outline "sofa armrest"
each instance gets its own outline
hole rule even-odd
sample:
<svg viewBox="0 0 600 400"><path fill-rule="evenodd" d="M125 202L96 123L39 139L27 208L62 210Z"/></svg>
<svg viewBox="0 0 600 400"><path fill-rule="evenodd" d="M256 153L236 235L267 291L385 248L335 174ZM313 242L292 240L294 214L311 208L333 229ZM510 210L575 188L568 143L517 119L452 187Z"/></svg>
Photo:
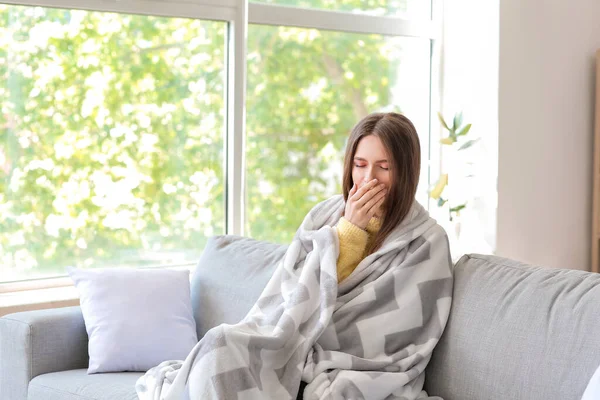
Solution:
<svg viewBox="0 0 600 400"><path fill-rule="evenodd" d="M75 369L88 368L88 353L87 348L88 338L80 307L72 307L23 312L6 315L0 319L0 399L23 400L27 399L27 391L30 380L41 374Z"/></svg>

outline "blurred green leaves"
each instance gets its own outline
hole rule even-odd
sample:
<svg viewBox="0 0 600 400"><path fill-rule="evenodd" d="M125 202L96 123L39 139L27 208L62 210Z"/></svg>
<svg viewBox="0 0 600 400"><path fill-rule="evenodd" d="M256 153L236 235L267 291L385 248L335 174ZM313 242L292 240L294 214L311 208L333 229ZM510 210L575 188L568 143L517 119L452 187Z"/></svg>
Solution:
<svg viewBox="0 0 600 400"><path fill-rule="evenodd" d="M249 29L248 60L247 141L246 174L247 180L246 231L251 237L282 243L289 242L306 214L316 203L341 191L341 181L343 154L349 133L355 123L370 112L382 110L398 110L392 89L396 84L395 72L401 62L402 38L389 38L378 35L367 35L299 28L251 25Z"/></svg>
<svg viewBox="0 0 600 400"><path fill-rule="evenodd" d="M0 35L5 41L0 54L0 223L0 281L64 273L66 265L83 267L131 265L142 266L195 261L209 235L224 233L224 208L223 151L225 71L224 63L225 23L133 15L0 5Z"/></svg>
<svg viewBox="0 0 600 400"><path fill-rule="evenodd" d="M224 233L225 187L223 164L225 105L225 24L219 22L31 7L0 5L0 78L0 266L0 281L60 274L68 264L81 267L122 266L143 266L196 261L209 235ZM358 120L371 111L399 109L393 93L397 91L395 74L404 56L399 38L259 25L249 27L247 72L246 215L247 235L282 243L289 242L310 207L340 190L342 158L349 131ZM379 0L367 4L356 0L344 0L344 8L383 6ZM396 2L394 8L406 7L405 2Z"/></svg>

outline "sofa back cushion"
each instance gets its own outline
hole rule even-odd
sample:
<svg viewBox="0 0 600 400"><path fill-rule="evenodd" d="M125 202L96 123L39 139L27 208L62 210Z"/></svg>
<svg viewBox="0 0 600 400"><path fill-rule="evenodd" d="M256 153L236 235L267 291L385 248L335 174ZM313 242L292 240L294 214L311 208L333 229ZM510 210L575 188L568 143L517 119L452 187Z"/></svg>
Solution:
<svg viewBox="0 0 600 400"><path fill-rule="evenodd" d="M199 340L210 329L222 323L234 324L243 319L259 297L274 271L278 263L285 253L287 246L233 235L214 236L209 239L197 266L192 276L191 285L192 306Z"/></svg>
<svg viewBox="0 0 600 400"><path fill-rule="evenodd" d="M425 375L426 389L430 395L439 395L445 400L580 400L588 382L600 364L600 275L581 271L532 266L498 257L471 255L462 258L455 267L455 280L453 300L448 325L434 353Z"/></svg>

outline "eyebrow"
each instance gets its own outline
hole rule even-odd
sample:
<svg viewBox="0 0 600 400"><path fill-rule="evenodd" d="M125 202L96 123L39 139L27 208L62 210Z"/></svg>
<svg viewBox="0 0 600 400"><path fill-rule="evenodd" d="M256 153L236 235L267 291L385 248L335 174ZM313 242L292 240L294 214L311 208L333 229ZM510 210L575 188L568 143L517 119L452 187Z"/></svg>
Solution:
<svg viewBox="0 0 600 400"><path fill-rule="evenodd" d="M354 160L364 161L368 161L366 159L359 157L354 157ZM374 163L386 163L389 161L386 159L382 159L384 160L379 160Z"/></svg>

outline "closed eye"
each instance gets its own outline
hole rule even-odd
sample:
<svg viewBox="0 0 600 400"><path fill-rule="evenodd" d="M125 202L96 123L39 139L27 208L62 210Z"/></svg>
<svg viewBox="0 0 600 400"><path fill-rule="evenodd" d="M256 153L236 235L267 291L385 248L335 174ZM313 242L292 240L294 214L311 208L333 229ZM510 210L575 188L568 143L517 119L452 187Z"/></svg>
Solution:
<svg viewBox="0 0 600 400"><path fill-rule="evenodd" d="M353 165L357 168L363 168L367 166L365 165L363 165L355 164ZM381 166L380 165L380 169L385 170L383 171L388 171L389 169L389 168Z"/></svg>

